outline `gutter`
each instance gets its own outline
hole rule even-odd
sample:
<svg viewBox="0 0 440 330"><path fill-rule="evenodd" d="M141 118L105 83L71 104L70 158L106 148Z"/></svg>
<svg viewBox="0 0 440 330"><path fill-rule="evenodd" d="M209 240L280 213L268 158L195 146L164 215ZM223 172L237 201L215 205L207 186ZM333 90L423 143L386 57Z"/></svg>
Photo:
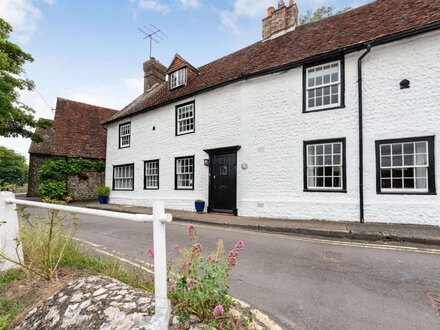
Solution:
<svg viewBox="0 0 440 330"><path fill-rule="evenodd" d="M358 103L359 133L359 195L360 217L360 223L364 223L364 199L363 166L363 94L362 87L363 89L362 72L362 61L368 54L371 50L371 44L368 44L366 50L358 59Z"/></svg>
<svg viewBox="0 0 440 330"><path fill-rule="evenodd" d="M127 114L117 118L105 121L101 124L105 125L122 120L124 118L130 117L164 106L178 102L205 92L244 80L289 70L295 68L300 67L306 64L330 57L339 55L342 53L347 54L365 49L366 42L360 45L358 44L333 51L309 58L293 63L286 64L273 68L263 70L246 75L241 76L215 85L204 88L158 104L148 107L136 112ZM383 37L378 38L370 41L370 44L378 45L383 44L418 35L419 34L434 31L440 29L440 22L437 21L424 26L415 28Z"/></svg>

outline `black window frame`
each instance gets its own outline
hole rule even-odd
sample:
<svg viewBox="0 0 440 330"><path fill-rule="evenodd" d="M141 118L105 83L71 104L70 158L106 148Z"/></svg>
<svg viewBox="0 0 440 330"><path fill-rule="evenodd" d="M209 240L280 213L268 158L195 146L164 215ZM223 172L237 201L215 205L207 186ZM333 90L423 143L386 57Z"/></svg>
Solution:
<svg viewBox="0 0 440 330"><path fill-rule="evenodd" d="M195 100L193 100L191 101L176 105L175 108L175 136L181 136L195 133L196 129L196 113ZM192 132L188 132L180 133L178 131L178 109L185 106L190 105L188 104L193 104L193 112L194 128Z"/></svg>
<svg viewBox="0 0 440 330"><path fill-rule="evenodd" d="M399 138L376 140L375 143L376 165L376 193L383 195L436 195L435 168L435 136L422 136L418 137ZM381 186L381 179L380 150L380 146L383 144L404 143L407 142L424 142L428 142L428 159L429 163L428 170L428 192L423 192L417 191L411 192L410 190L404 191L382 191Z"/></svg>
<svg viewBox="0 0 440 330"><path fill-rule="evenodd" d="M113 165L112 180L112 190L115 191L134 191L135 179L135 163L127 163L129 164ZM119 167L123 167L125 166L133 166L133 170L132 187L131 189L116 189L115 186L115 169Z"/></svg>
<svg viewBox="0 0 440 330"><path fill-rule="evenodd" d="M160 159L156 159L152 160L148 160L143 162L144 164L144 190L159 190L160 186ZM157 188L150 188L146 186L146 165L147 163L151 163L153 162L157 162L158 175L157 178Z"/></svg>
<svg viewBox="0 0 440 330"><path fill-rule="evenodd" d="M131 125L131 121L129 121L119 124L118 129L118 145L119 149L131 148L131 138L132 132ZM130 124L130 133L129 138L130 136L130 142L128 146L121 146L121 126L128 125L126 124Z"/></svg>
<svg viewBox="0 0 440 330"><path fill-rule="evenodd" d="M342 138L319 139L317 140L304 140L303 143L303 192L317 192L340 193L347 193L347 172L346 149L346 138L344 137ZM342 143L342 172L343 170L342 177L342 189L318 189L308 188L307 163L307 146L317 144L325 144L328 143Z"/></svg>
<svg viewBox="0 0 440 330"><path fill-rule="evenodd" d="M195 155L191 155L193 156L187 156L175 157L174 165L174 189L177 190L183 190L183 191L187 190L189 191L194 190L195 186ZM187 158L192 158L193 162L192 185L192 187L190 188L178 188L177 183L177 161L181 159L189 159Z"/></svg>
<svg viewBox="0 0 440 330"><path fill-rule="evenodd" d="M327 58L323 60L316 61L307 63L303 65L303 104L302 113L310 113L324 111L340 109L345 108L345 58L344 53L336 56ZM328 108L324 108L313 110L307 110L307 69L316 66L324 65L327 63L335 62L340 61L340 70L341 78L340 76L341 92L341 99L340 105L336 106L331 106L331 104Z"/></svg>

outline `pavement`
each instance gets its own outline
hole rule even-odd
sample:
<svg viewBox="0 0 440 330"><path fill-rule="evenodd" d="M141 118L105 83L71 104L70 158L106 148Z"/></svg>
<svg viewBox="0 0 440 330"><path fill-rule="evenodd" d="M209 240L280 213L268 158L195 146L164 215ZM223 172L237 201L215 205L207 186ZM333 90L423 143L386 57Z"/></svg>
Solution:
<svg viewBox="0 0 440 330"><path fill-rule="evenodd" d="M173 214L173 221L197 223L209 225L221 226L268 232L298 234L334 238L342 238L367 241L381 241L423 244L436 246L440 246L440 227L435 226L419 225L375 223L343 222L311 220L290 220L252 217L237 216L215 213L200 213L170 209L165 212ZM151 214L153 210L149 207L109 204L88 203L86 207L98 209L132 213L142 213Z"/></svg>

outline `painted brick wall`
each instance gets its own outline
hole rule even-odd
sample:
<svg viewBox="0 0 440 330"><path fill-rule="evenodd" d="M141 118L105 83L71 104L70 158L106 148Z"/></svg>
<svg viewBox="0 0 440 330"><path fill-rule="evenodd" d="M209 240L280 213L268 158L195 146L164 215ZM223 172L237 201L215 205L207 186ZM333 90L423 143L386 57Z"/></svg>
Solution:
<svg viewBox="0 0 440 330"><path fill-rule="evenodd" d="M302 219L318 219L359 221L358 166L357 60L361 52L345 56L345 108L341 109L302 114L302 68L248 80L205 93L179 103L195 100L196 114L196 133L175 137L175 104L132 117L132 142L130 148L118 150L118 122L108 126L106 185L111 186L113 165L135 162L135 189L131 192L111 192L111 202L150 205L154 199L164 199L167 207L192 210L196 198L208 199L208 168L203 165L203 159L209 157L202 149L242 145L238 153L237 180L237 203L239 215ZM379 139L439 135L440 73L440 33L436 32L374 48L365 59L364 69L365 131L365 187L366 221L414 223L440 225L440 201L439 196L377 195L374 141ZM303 192L303 140L336 138L345 137L347 141L347 193ZM195 155L195 191L174 191L174 157ZM160 159L160 189L156 191L143 191L143 160ZM410 90L400 90L399 82L405 78L411 81ZM248 164L248 170L240 169L243 162ZM440 146L436 142L435 149L437 159ZM436 166L437 178L440 174L439 160Z"/></svg>

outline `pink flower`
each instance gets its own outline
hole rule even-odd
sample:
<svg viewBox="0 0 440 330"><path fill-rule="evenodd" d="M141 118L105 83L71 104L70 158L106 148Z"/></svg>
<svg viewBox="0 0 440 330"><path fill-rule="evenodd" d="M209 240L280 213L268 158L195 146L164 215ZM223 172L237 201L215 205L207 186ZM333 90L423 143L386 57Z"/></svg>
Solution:
<svg viewBox="0 0 440 330"><path fill-rule="evenodd" d="M219 305L215 306L215 307L213 311L213 315L215 316L222 315L224 312L224 308L222 307L224 306Z"/></svg>
<svg viewBox="0 0 440 330"><path fill-rule="evenodd" d="M234 249L228 253L227 261L229 266L235 266L237 262L237 258L238 254L236 250Z"/></svg>
<svg viewBox="0 0 440 330"><path fill-rule="evenodd" d="M215 256L209 255L207 258L208 261L211 262L216 262L217 260Z"/></svg>
<svg viewBox="0 0 440 330"><path fill-rule="evenodd" d="M146 251L147 255L149 258L153 258L154 256L154 250L152 248L148 248Z"/></svg>
<svg viewBox="0 0 440 330"><path fill-rule="evenodd" d="M234 248L233 250L229 251L228 255L228 259L230 257L237 257L238 253Z"/></svg>
<svg viewBox="0 0 440 330"><path fill-rule="evenodd" d="M236 243L235 248L236 249L238 249L239 250L244 248L245 246L244 242L241 240L240 240Z"/></svg>
<svg viewBox="0 0 440 330"><path fill-rule="evenodd" d="M198 281L194 279L188 278L187 280L187 284L188 288L190 288L194 286L198 283Z"/></svg>
<svg viewBox="0 0 440 330"><path fill-rule="evenodd" d="M193 224L189 224L187 228L188 228L188 232L190 232L190 233L195 230L195 226Z"/></svg>
<svg viewBox="0 0 440 330"><path fill-rule="evenodd" d="M181 268L183 269L187 269L189 265L188 264L188 263L184 261L185 262L182 262Z"/></svg>
<svg viewBox="0 0 440 330"><path fill-rule="evenodd" d="M176 285L174 282L170 287L170 291L174 292L176 289Z"/></svg>
<svg viewBox="0 0 440 330"><path fill-rule="evenodd" d="M180 248L179 244L175 244L174 249L176 253L179 253L180 249Z"/></svg>
<svg viewBox="0 0 440 330"><path fill-rule="evenodd" d="M194 246L194 248L200 251L202 250L203 246L201 243L195 243Z"/></svg>

